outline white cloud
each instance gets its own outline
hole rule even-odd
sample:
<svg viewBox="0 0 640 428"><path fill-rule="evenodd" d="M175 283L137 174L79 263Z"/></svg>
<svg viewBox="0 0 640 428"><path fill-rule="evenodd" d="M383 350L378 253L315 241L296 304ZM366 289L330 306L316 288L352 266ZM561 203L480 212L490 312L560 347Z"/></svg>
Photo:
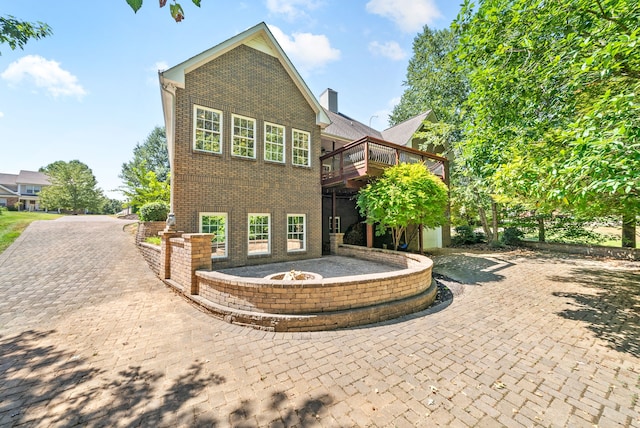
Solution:
<svg viewBox="0 0 640 428"><path fill-rule="evenodd" d="M168 64L164 61L159 61L154 64L153 69L155 72L167 70L169 68Z"/></svg>
<svg viewBox="0 0 640 428"><path fill-rule="evenodd" d="M339 59L341 54L340 50L331 47L329 39L325 35L306 33L293 33L292 36L288 36L277 27L273 26L268 27L294 65L302 73L308 73L321 69L328 63Z"/></svg>
<svg viewBox="0 0 640 428"><path fill-rule="evenodd" d="M306 15L304 9L313 10L319 6L321 2L317 0L266 0L266 6L270 13L282 15L287 19L292 20Z"/></svg>
<svg viewBox="0 0 640 428"><path fill-rule="evenodd" d="M431 24L437 19L443 16L437 7L434 0L370 0L366 5L367 12L379 15L394 21L401 30L408 33L420 32L425 24Z"/></svg>
<svg viewBox="0 0 640 428"><path fill-rule="evenodd" d="M153 63L155 64L147 69L150 73L146 80L147 86L158 86L159 82L158 77L158 72L166 70L169 68L168 64L164 61L160 61Z"/></svg>
<svg viewBox="0 0 640 428"><path fill-rule="evenodd" d="M396 61L404 59L406 57L406 53L402 49L398 43L394 41L384 42L386 43L381 43L374 41L369 44L369 51L376 55L380 55L391 59Z"/></svg>
<svg viewBox="0 0 640 428"><path fill-rule="evenodd" d="M55 97L62 96L75 96L80 99L88 93L85 90L78 82L77 77L60 67L60 63L35 55L28 55L10 64L4 72L0 76L11 84L19 84L24 80L33 82L37 88L43 88L51 95Z"/></svg>

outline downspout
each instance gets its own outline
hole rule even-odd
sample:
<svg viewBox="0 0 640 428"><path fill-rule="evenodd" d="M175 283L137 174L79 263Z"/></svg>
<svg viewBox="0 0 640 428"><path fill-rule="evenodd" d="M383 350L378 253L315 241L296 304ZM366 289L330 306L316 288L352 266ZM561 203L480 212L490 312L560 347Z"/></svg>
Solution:
<svg viewBox="0 0 640 428"><path fill-rule="evenodd" d="M159 77L161 89L161 96L163 103L163 111L165 119L165 127L170 167L170 213L175 213L174 198L174 170L175 138L175 117L176 91L177 87L172 82L166 82L161 72L159 72ZM165 100L168 101L169 106L166 106Z"/></svg>

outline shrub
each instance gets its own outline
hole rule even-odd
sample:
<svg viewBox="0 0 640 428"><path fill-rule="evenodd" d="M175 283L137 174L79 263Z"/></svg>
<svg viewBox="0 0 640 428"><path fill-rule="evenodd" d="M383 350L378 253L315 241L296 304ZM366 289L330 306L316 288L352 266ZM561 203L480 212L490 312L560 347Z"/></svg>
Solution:
<svg viewBox="0 0 640 428"><path fill-rule="evenodd" d="M519 229L515 227L506 227L503 232L501 236L501 241L504 245L511 246L516 246L520 244L525 234Z"/></svg>
<svg viewBox="0 0 640 428"><path fill-rule="evenodd" d="M161 245L161 238L158 236L157 236L146 237L145 242L147 243L155 245Z"/></svg>
<svg viewBox="0 0 640 428"><path fill-rule="evenodd" d="M344 235L343 241L345 244L362 246L366 245L365 244L364 226L360 223L355 223L348 228Z"/></svg>
<svg viewBox="0 0 640 428"><path fill-rule="evenodd" d="M142 206L139 211L139 217L141 221L165 221L169 212L169 206L165 202L159 201L146 203Z"/></svg>
<svg viewBox="0 0 640 428"><path fill-rule="evenodd" d="M484 233L480 232L475 232L471 226L465 225L467 226L459 226L455 228L456 234L452 239L452 245L457 246L475 244L485 242L486 240Z"/></svg>

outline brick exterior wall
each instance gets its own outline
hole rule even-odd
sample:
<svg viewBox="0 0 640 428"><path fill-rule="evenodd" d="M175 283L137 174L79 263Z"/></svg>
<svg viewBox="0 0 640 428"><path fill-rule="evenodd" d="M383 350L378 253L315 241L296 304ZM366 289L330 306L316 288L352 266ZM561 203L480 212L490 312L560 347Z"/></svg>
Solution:
<svg viewBox="0 0 640 428"><path fill-rule="evenodd" d="M320 166L320 128L316 124L316 115L277 58L241 44L240 46L185 74L185 88L176 91L176 126L174 164L172 174L173 197L172 208L176 216L176 229L188 232L199 232L199 212L227 212L227 258L214 260L214 269L252 264L257 264L320 257L322 236ZM223 112L221 155L193 151L193 114L194 104ZM256 159L237 158L231 155L232 113L256 119ZM267 213L271 215L271 254L267 256L248 256L248 213ZM285 142L286 164L281 164L264 161L264 121L285 126ZM287 214L306 214L306 251L294 253L287 252ZM292 128L310 133L310 167L296 167L291 164Z"/></svg>

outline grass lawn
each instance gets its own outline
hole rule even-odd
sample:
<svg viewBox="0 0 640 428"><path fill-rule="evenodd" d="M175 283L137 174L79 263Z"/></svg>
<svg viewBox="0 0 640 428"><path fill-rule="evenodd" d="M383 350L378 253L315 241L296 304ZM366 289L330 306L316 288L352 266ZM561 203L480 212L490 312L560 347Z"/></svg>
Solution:
<svg viewBox="0 0 640 428"><path fill-rule="evenodd" d="M61 217L61 215L48 213L36 212L27 212L3 211L0 215L0 253L1 253L12 244L26 227L32 222L38 220L51 220Z"/></svg>

